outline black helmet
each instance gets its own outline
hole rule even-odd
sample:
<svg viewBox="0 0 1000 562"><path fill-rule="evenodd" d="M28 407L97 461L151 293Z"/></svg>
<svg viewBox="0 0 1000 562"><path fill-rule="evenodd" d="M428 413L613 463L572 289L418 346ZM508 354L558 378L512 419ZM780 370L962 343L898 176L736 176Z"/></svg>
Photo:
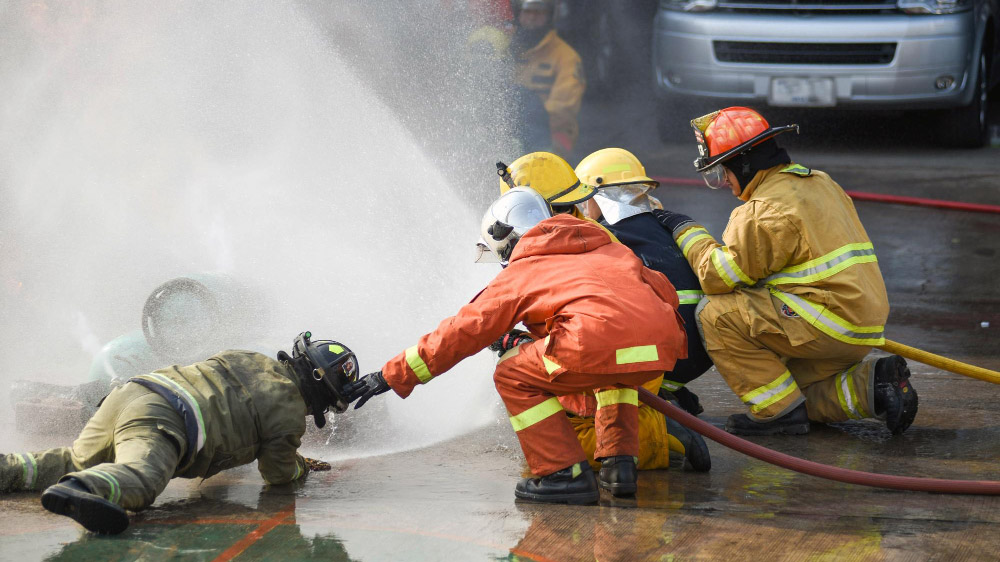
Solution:
<svg viewBox="0 0 1000 562"><path fill-rule="evenodd" d="M332 340L311 341L312 332L305 332L298 335L294 342L291 358L283 350L278 353L278 360L289 362L296 370L301 377L304 391L317 427L322 428L326 423L325 413L332 408L335 413L342 413L348 408L349 402L343 388L347 382L356 378L358 371L358 364L355 354L343 344Z"/></svg>

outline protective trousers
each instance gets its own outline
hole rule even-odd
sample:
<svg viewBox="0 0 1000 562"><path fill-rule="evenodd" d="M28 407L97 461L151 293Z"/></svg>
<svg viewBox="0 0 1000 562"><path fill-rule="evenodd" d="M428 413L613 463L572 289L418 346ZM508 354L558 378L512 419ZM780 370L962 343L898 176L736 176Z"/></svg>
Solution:
<svg viewBox="0 0 1000 562"><path fill-rule="evenodd" d="M644 404L640 404L638 410L638 429L639 449L637 466L639 470L647 470L668 468L670 459L669 454L671 450L683 451L683 446L676 446L672 447L671 438L668 434L664 416L655 410ZM600 463L595 460L596 438L595 417L573 415L568 417L571 425L576 433L576 437L583 448L592 467L596 470L600 468Z"/></svg>
<svg viewBox="0 0 1000 562"><path fill-rule="evenodd" d="M841 342L819 331L763 288L746 288L731 293L709 296L700 313L707 351L726 382L748 407L753 418L763 421L782 415L805 401L809 419L818 422L833 422L874 417L874 358L864 360L871 348Z"/></svg>
<svg viewBox="0 0 1000 562"><path fill-rule="evenodd" d="M136 383L129 383L111 392L71 446L33 453L17 453L0 456L0 491L41 490L65 478L73 477L81 481L93 492L126 509L139 510L151 505L174 475L186 445L185 432L182 418L162 397Z"/></svg>
<svg viewBox="0 0 1000 562"><path fill-rule="evenodd" d="M639 456L638 421L638 386L660 374L646 371L620 374L586 374L557 369L549 373L542 356L545 344L543 339L513 349L502 357L494 374L495 385L506 407L530 469L537 476L547 475L587 459L565 412L556 396L593 391L599 405L594 419L596 442L594 455L597 459L620 455Z"/></svg>

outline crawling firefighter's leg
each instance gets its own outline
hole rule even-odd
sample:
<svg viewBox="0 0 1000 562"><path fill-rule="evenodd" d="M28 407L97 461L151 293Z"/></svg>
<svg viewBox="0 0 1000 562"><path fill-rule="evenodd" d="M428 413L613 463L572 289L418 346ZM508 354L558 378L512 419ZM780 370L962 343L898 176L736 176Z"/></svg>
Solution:
<svg viewBox="0 0 1000 562"><path fill-rule="evenodd" d="M105 405L120 411L112 433L114 446L113 456L100 463L86 463L81 470L67 474L64 479L72 478L84 484L91 492L127 509L138 510L150 505L174 475L186 443L180 443L177 436L184 435L183 419L162 397L137 384L127 384L107 398ZM74 443L74 455L77 447Z"/></svg>

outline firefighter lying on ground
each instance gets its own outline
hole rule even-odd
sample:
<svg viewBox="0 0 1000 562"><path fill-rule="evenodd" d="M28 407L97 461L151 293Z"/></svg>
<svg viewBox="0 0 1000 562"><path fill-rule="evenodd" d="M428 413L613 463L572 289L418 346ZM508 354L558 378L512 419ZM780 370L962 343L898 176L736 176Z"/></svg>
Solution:
<svg viewBox="0 0 1000 562"><path fill-rule="evenodd" d="M528 501L583 504L598 502L599 485L557 396L593 391L597 398L596 427L596 458L601 459L600 486L618 497L636 494L636 457L639 453L637 387L670 369L687 348L675 291L663 274L648 269L624 246L614 243L606 231L594 223L566 215L552 216L548 203L530 188L515 188L501 196L486 212L481 228L480 257L494 256L505 267L494 280L455 316L445 319L437 329L385 364L381 371L371 373L344 387L351 399L359 399L356 407L391 389L405 399L418 384L426 383L503 336L522 322L536 339L516 347L498 364L493 377L532 472L539 477L522 479L515 488L515 497Z"/></svg>
<svg viewBox="0 0 1000 562"><path fill-rule="evenodd" d="M305 427L305 416L312 414L317 427L323 427L329 407L342 412L348 406L341 389L348 376L356 376L357 362L353 352L335 341L310 341L308 332L295 339L292 356L280 351L276 360L254 352L229 350L188 366L175 366L134 377L109 393L72 446L31 453L0 455L0 493L44 489L40 500L46 510L73 518L90 531L110 535L124 531L130 523L125 509L136 511L150 506L172 478L207 478L221 471L257 461L260 474L267 484L285 484L304 477L308 471L329 468L323 463L304 458L297 452Z"/></svg>
<svg viewBox="0 0 1000 562"><path fill-rule="evenodd" d="M556 214L571 214L579 218L587 218L577 209L595 200L600 191L581 180L568 163L557 155L545 152L538 152L521 156L505 169L500 182L502 194L515 185L531 187L547 200ZM669 453L674 452L683 456L695 471L708 471L711 465L709 452L703 438L644 404L639 407L639 434L640 450L638 464L640 470L665 468L669 466ZM594 419L597 406L593 393L585 395L560 396L559 401L571 415L569 419L593 467L600 466L594 458L596 443ZM692 316L690 321L685 316L685 327L688 337L688 358L678 360L672 372L691 373L691 377L681 376L686 382L705 371L711 366L698 337L693 319L693 305L684 305L691 295L678 290L682 318L686 310ZM650 261L636 251L636 237L626 234L626 239L634 244L630 247L643 261L646 266L665 274L672 285L677 286L670 274L685 268L690 278L681 278L682 282L700 290L697 279L678 249L675 259L667 256L671 267L663 268L664 259ZM666 382L661 374L654 379L641 385L656 394ZM676 248L671 237L651 215L647 215L653 227L666 238L662 241ZM681 387L685 408L698 406L697 397ZM617 231L610 224L600 223L618 243ZM700 354L692 354L692 347L700 348ZM692 331L696 344L691 343ZM695 415L702 410L689 411ZM646 248L647 253L658 251ZM615 178L625 178L622 173Z"/></svg>
<svg viewBox="0 0 1000 562"><path fill-rule="evenodd" d="M749 414L735 414L727 420L726 430L740 435L801 434L809 432L809 421L830 422L879 417L893 434L903 433L917 413L918 397L909 380L910 373L902 357L866 358L872 347L884 343L883 330L890 306L873 247L849 197L826 173L794 163L773 137L798 128L797 124L771 128L759 113L744 107L729 107L691 121L700 152L695 164L709 188L727 188L744 203L733 211L720 244L705 229L686 216L668 211L658 212L658 220L669 229L697 275L707 296L697 311L708 352L727 384L749 408Z"/></svg>

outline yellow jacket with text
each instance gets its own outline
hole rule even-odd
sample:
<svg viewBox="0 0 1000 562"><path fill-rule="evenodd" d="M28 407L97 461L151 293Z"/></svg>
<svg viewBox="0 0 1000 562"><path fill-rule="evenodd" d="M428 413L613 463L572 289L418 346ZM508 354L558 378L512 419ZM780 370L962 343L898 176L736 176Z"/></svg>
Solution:
<svg viewBox="0 0 1000 562"><path fill-rule="evenodd" d="M766 287L773 296L825 334L846 343L875 346L884 344L883 332L889 309L886 290L873 247L849 197L826 173L809 169L797 164L783 164L757 173L739 198L746 202L733 211L720 244L702 227L688 223L677 228L673 234L708 295L730 292L745 286Z"/></svg>
<svg viewBox="0 0 1000 562"><path fill-rule="evenodd" d="M540 95L549 116L549 123L554 146L570 151L576 141L579 129L577 120L585 87L585 82L580 57L574 49L558 36L556 31L552 30L535 46L521 54L517 59L516 83Z"/></svg>

